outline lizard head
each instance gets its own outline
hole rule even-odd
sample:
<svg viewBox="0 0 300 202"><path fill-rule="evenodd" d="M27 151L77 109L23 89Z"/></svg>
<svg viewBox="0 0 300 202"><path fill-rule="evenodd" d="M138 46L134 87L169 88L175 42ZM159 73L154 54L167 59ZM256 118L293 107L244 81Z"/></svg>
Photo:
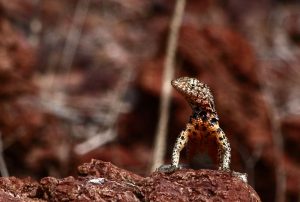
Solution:
<svg viewBox="0 0 300 202"><path fill-rule="evenodd" d="M215 112L215 109L213 97L211 92L209 88L206 84L202 83L198 80L194 78L185 77L181 77L171 81L172 86L181 94L182 94L191 106L192 108L193 109L202 108L198 110L204 110L210 112Z"/></svg>

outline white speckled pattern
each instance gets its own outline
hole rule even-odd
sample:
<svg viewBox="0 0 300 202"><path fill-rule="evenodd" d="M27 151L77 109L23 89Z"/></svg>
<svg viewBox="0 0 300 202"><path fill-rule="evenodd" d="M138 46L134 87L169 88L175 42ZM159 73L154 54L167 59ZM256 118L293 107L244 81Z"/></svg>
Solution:
<svg viewBox="0 0 300 202"><path fill-rule="evenodd" d="M198 141L204 141L204 139L215 139L217 144L218 150L219 169L229 171L230 167L231 150L229 142L223 130L219 127L218 118L214 105L213 97L209 88L207 85L202 83L198 80L194 78L182 77L172 81L172 86L180 93L184 96L187 101L191 106L193 110L193 114L190 119L190 122L186 126L185 130L182 131L177 139L173 150L172 157L172 164L170 169L174 169L178 168L181 150L186 146L189 140Z"/></svg>

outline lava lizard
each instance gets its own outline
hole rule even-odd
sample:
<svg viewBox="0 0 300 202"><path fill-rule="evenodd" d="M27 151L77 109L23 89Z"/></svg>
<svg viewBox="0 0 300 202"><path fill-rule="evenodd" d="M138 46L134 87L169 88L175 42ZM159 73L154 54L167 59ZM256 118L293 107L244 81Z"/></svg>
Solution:
<svg viewBox="0 0 300 202"><path fill-rule="evenodd" d="M218 156L218 169L229 172L230 170L231 149L230 144L225 134L219 125L219 119L215 107L213 95L207 85L194 78L184 77L172 80L171 84L186 100L192 108L192 114L189 121L186 125L185 129L181 132L176 141L172 154L171 165L161 166L158 170L166 172L172 172L180 168L179 164L180 154L181 150L188 144L188 148L190 155L194 154L199 148L193 148L193 146L205 146L213 144L217 144ZM247 183L247 177L245 173L232 172L232 173Z"/></svg>

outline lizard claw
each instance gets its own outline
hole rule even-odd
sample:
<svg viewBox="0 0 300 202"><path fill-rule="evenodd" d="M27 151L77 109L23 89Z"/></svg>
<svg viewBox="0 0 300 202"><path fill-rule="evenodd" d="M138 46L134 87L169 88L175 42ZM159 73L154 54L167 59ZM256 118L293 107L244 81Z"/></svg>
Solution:
<svg viewBox="0 0 300 202"><path fill-rule="evenodd" d="M180 166L176 166L169 164L165 165L163 165L156 169L156 171L168 173L171 173L177 170L183 168Z"/></svg>
<svg viewBox="0 0 300 202"><path fill-rule="evenodd" d="M236 177L243 181L243 182L247 183L248 181L247 177L248 177L247 173L242 173L230 170L229 168L225 168L219 167L218 170L228 172L230 172L232 176Z"/></svg>
<svg viewBox="0 0 300 202"><path fill-rule="evenodd" d="M243 173L232 171L232 176L234 176L238 178L244 182L247 183L248 182L247 177L247 173Z"/></svg>
<svg viewBox="0 0 300 202"><path fill-rule="evenodd" d="M227 167L223 168L225 167L218 167L218 170L227 172L231 172L230 168L225 168Z"/></svg>

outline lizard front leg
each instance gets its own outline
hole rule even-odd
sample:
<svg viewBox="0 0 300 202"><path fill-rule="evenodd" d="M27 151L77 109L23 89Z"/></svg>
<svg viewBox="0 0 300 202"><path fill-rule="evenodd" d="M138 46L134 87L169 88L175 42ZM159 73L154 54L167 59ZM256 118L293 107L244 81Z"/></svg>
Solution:
<svg viewBox="0 0 300 202"><path fill-rule="evenodd" d="M188 141L189 134L187 129L183 131L182 131L178 137L176 141L175 145L173 149L172 156L171 165L163 165L158 168L158 171L165 172L172 172L180 168L179 164L180 154L181 150L185 147Z"/></svg>
<svg viewBox="0 0 300 202"><path fill-rule="evenodd" d="M188 141L189 134L188 130L185 130L181 132L177 139L173 149L172 156L171 166L175 168L178 168L179 166L180 153L182 150L186 145Z"/></svg>
<svg viewBox="0 0 300 202"><path fill-rule="evenodd" d="M218 146L218 152L219 166L219 170L226 170L226 171L230 170L230 165L231 151L230 144L225 134L221 128L219 127L216 131L216 139Z"/></svg>

